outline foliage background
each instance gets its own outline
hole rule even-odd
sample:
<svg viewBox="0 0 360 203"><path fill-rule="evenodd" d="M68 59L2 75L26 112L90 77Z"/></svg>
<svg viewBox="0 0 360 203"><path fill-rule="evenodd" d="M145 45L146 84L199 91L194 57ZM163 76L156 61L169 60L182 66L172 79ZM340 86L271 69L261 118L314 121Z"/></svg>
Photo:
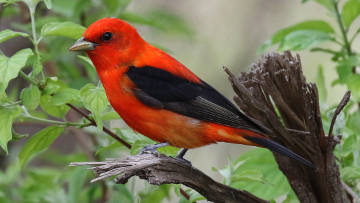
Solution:
<svg viewBox="0 0 360 203"><path fill-rule="evenodd" d="M343 179L359 194L360 163L359 156L359 130L360 118L356 104L359 100L360 85L357 72L351 72L359 63L356 51L360 41L355 39L351 45L354 53L347 55L333 7L334 0L295 1L281 0L233 0L227 1L205 0L176 2L163 0L109 0L99 1L26 0L22 2L0 0L0 93L7 92L0 100L0 144L3 149L8 149L8 153L1 151L0 166L0 202L94 202L106 199L110 202L176 202L185 200L178 192L179 186L168 186L154 187L137 180L130 181L127 185L114 185L109 179L106 183L88 184L92 175L81 168L67 168L69 162L125 156L130 152L95 127L86 127L89 123L63 104L68 103L89 109L98 125L103 124L133 144L132 154L151 141L133 133L123 125L117 117L108 106L104 93L93 69L85 57L77 57L78 53L70 53L66 50L82 33L85 27L101 17L114 16L127 20L136 26L144 38L155 45L168 51L192 70L230 98L233 93L221 66L226 65L236 73L246 70L259 56L259 48L279 30L306 20L325 20L332 29L319 29L319 23L311 28L304 26L291 36L282 35L282 46L300 52L305 74L309 80L317 82L320 89L324 123L327 128L334 107L347 88L353 89L353 101L338 123L337 129L347 128L341 132L344 136L342 145L338 147L337 154L341 164ZM266 199L285 199L289 201L297 201L282 174L278 171L270 153L261 149L252 150L239 157L248 147L222 143L193 150L186 156L194 165L218 180L238 188L246 189ZM350 39L357 31L359 26L360 0L341 0L339 4L340 11L348 5L344 16L345 27ZM335 50L340 57L334 58L332 54L308 51L315 46ZM34 47L31 41L34 37L28 6L34 9L34 25L38 46ZM195 192L187 190L192 196L192 200L201 199ZM164 153L175 154L177 149L167 148ZM19 56L14 53L24 48L32 48L21 52ZM5 29L20 31L28 34L13 33ZM265 50L277 50L277 44ZM336 38L341 45L333 42L331 38ZM17 75L21 68L26 74ZM6 144L9 137L13 140ZM307 45L299 48L298 44ZM332 83L339 78L338 83ZM76 127L63 127L71 125Z"/></svg>

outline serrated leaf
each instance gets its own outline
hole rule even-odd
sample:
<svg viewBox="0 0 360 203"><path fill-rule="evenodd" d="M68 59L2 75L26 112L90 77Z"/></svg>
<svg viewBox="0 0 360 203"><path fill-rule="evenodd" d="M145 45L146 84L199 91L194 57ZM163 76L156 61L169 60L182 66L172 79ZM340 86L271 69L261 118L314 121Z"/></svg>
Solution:
<svg viewBox="0 0 360 203"><path fill-rule="evenodd" d="M38 154L46 150L64 130L64 127L54 126L50 126L38 132L29 139L24 146L21 151L19 155L20 165L22 169L30 160L31 159Z"/></svg>
<svg viewBox="0 0 360 203"><path fill-rule="evenodd" d="M326 88L325 79L323 72L323 67L324 66L320 65L318 67L316 79L316 83L318 88L319 94L319 98L321 103L326 103L327 96L327 92Z"/></svg>
<svg viewBox="0 0 360 203"><path fill-rule="evenodd" d="M0 95L2 95L5 91L8 85L9 81L17 77L19 72L25 65L28 59L33 53L31 49L22 49L15 54L11 57L9 58L5 56L1 55L0 56Z"/></svg>
<svg viewBox="0 0 360 203"><path fill-rule="evenodd" d="M346 27L350 27L350 26L355 19L360 15L360 0L348 0L344 5L341 14L342 14L342 18L343 22Z"/></svg>
<svg viewBox="0 0 360 203"><path fill-rule="evenodd" d="M36 109L37 107L40 103L40 95L41 95L40 91L38 87L34 85L30 85L29 87L25 88L21 91L20 98L21 99L23 104L27 109L32 110Z"/></svg>
<svg viewBox="0 0 360 203"><path fill-rule="evenodd" d="M30 36L26 33L13 31L8 29L1 31L0 34L0 43L1 43L7 40L11 39L15 37L22 36L22 37L26 37Z"/></svg>
<svg viewBox="0 0 360 203"><path fill-rule="evenodd" d="M92 84L87 84L80 90L80 94L81 100L85 107L92 112L95 121L97 125L98 129L102 130L103 126L102 121L102 114L108 105L108 101L105 92L103 88L97 87Z"/></svg>
<svg viewBox="0 0 360 203"><path fill-rule="evenodd" d="M0 107L0 147L5 150L6 153L7 151L7 144L12 138L12 124L15 118L20 115L21 111L21 108L18 106L12 106L7 108L5 107Z"/></svg>
<svg viewBox="0 0 360 203"><path fill-rule="evenodd" d="M76 39L80 38L84 32L85 32L86 28L78 24L71 22L52 22L47 24L46 24L42 27L41 32L41 36L45 37L50 36L60 36Z"/></svg>
<svg viewBox="0 0 360 203"><path fill-rule="evenodd" d="M299 30L301 31L296 31L291 33L286 36L284 40L280 43L279 50L282 51L289 50L298 51L313 47L321 43L331 40L333 38L327 33L318 31L308 30Z"/></svg>

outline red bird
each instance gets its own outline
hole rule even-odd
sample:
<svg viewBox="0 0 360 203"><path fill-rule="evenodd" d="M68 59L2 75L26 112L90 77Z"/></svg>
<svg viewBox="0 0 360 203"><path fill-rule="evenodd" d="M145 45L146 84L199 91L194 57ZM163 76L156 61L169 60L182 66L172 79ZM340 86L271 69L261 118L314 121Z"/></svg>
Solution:
<svg viewBox="0 0 360 203"><path fill-rule="evenodd" d="M161 143L144 149L151 150L168 144L185 149L178 156L182 158L187 149L218 142L238 143L248 145L261 146L295 159L308 166L313 167L313 164L285 147L265 137L267 130L252 119L242 113L227 99L212 87L198 77L182 64L166 53L143 40L134 27L119 19L113 18L105 18L97 21L88 27L83 36L70 47L70 51L86 51L95 66L100 79L104 87L111 105L128 125L138 132Z"/></svg>

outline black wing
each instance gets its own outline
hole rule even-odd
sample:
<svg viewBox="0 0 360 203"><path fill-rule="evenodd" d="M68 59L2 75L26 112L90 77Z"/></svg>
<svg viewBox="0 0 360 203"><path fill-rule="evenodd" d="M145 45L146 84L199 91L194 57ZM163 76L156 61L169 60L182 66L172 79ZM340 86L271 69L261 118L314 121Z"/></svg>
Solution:
<svg viewBox="0 0 360 203"><path fill-rule="evenodd" d="M174 75L164 70L148 66L138 68L131 66L126 74L137 87L134 91L135 96L143 103L154 108L163 108L186 116L227 126L238 128L243 128L261 131L261 128L246 116L239 111L233 104L212 87L204 82L200 85Z"/></svg>

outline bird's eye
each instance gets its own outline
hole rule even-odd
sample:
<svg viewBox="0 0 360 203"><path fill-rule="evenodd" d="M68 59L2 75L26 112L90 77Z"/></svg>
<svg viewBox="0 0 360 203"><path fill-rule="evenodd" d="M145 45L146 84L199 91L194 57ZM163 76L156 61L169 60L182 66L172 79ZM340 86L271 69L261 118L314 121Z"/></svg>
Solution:
<svg viewBox="0 0 360 203"><path fill-rule="evenodd" d="M102 35L101 39L104 41L109 41L112 37L112 33L110 32L106 32Z"/></svg>

